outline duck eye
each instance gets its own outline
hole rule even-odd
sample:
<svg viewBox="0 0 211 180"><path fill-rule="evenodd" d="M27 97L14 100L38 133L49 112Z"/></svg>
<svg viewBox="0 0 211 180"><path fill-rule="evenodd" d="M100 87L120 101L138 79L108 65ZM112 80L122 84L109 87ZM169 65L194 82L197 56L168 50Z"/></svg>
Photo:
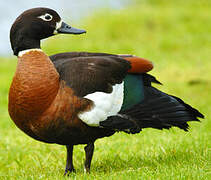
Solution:
<svg viewBox="0 0 211 180"><path fill-rule="evenodd" d="M38 16L38 18L40 18L45 21L51 21L53 18L53 16L47 13L44 15Z"/></svg>
<svg viewBox="0 0 211 180"><path fill-rule="evenodd" d="M52 16L48 15L46 15L45 18L47 20L51 20L52 18Z"/></svg>

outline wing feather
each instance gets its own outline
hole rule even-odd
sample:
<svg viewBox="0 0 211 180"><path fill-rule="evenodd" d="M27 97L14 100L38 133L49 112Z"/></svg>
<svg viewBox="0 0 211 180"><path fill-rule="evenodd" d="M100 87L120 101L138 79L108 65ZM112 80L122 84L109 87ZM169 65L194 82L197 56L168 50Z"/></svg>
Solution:
<svg viewBox="0 0 211 180"><path fill-rule="evenodd" d="M117 56L108 54L100 53L101 54L93 53L61 53L63 54L58 54L50 57L60 75L61 80L64 80L68 86L72 88L77 96L83 97L84 96L95 92L99 92L112 93L112 86L116 84L120 84L122 82L128 71L131 67L129 62Z"/></svg>

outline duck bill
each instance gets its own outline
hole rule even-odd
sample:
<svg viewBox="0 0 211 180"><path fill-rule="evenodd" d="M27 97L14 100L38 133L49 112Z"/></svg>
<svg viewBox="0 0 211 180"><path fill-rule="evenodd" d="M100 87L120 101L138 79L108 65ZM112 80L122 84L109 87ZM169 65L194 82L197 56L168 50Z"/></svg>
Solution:
<svg viewBox="0 0 211 180"><path fill-rule="evenodd" d="M57 33L68 34L82 34L87 32L84 30L79 29L72 27L67 24L63 22L62 21L61 27L57 29Z"/></svg>

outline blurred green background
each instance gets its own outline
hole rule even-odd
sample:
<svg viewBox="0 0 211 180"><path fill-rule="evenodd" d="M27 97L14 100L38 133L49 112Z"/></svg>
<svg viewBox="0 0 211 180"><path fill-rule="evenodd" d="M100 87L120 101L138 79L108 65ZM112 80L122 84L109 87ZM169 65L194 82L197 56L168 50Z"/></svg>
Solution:
<svg viewBox="0 0 211 180"><path fill-rule="evenodd" d="M153 61L155 67L151 74L157 77L165 86L155 86L170 94L178 96L201 111L206 117L201 123L193 122L189 123L191 127L188 133L182 131L176 128L162 131L147 128L137 135L128 135L120 132L110 138L106 138L97 141L95 153L92 164L91 174L84 174L82 165L84 158L83 146L76 146L74 153L74 162L77 174L72 174L69 178L80 179L193 179L211 179L211 82L211 0L188 0L184 1L180 0L136 0L129 3L123 8L117 9L101 8L77 21L69 22L73 25L87 30L87 34L78 36L58 35L43 41L42 48L48 55L69 51L78 51L101 52L125 54L133 54ZM9 117L7 110L7 102L8 91L16 66L16 57L2 57L0 65L0 154L0 179L67 179L62 176L65 163L65 148L58 145L51 145L38 142L30 138L17 129Z"/></svg>

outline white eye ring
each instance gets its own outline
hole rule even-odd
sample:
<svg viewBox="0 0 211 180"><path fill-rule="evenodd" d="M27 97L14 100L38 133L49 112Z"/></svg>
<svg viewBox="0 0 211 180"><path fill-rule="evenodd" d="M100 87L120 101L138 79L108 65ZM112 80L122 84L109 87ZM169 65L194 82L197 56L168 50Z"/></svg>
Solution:
<svg viewBox="0 0 211 180"><path fill-rule="evenodd" d="M45 21L51 21L53 18L53 16L47 13L45 14L37 17Z"/></svg>

